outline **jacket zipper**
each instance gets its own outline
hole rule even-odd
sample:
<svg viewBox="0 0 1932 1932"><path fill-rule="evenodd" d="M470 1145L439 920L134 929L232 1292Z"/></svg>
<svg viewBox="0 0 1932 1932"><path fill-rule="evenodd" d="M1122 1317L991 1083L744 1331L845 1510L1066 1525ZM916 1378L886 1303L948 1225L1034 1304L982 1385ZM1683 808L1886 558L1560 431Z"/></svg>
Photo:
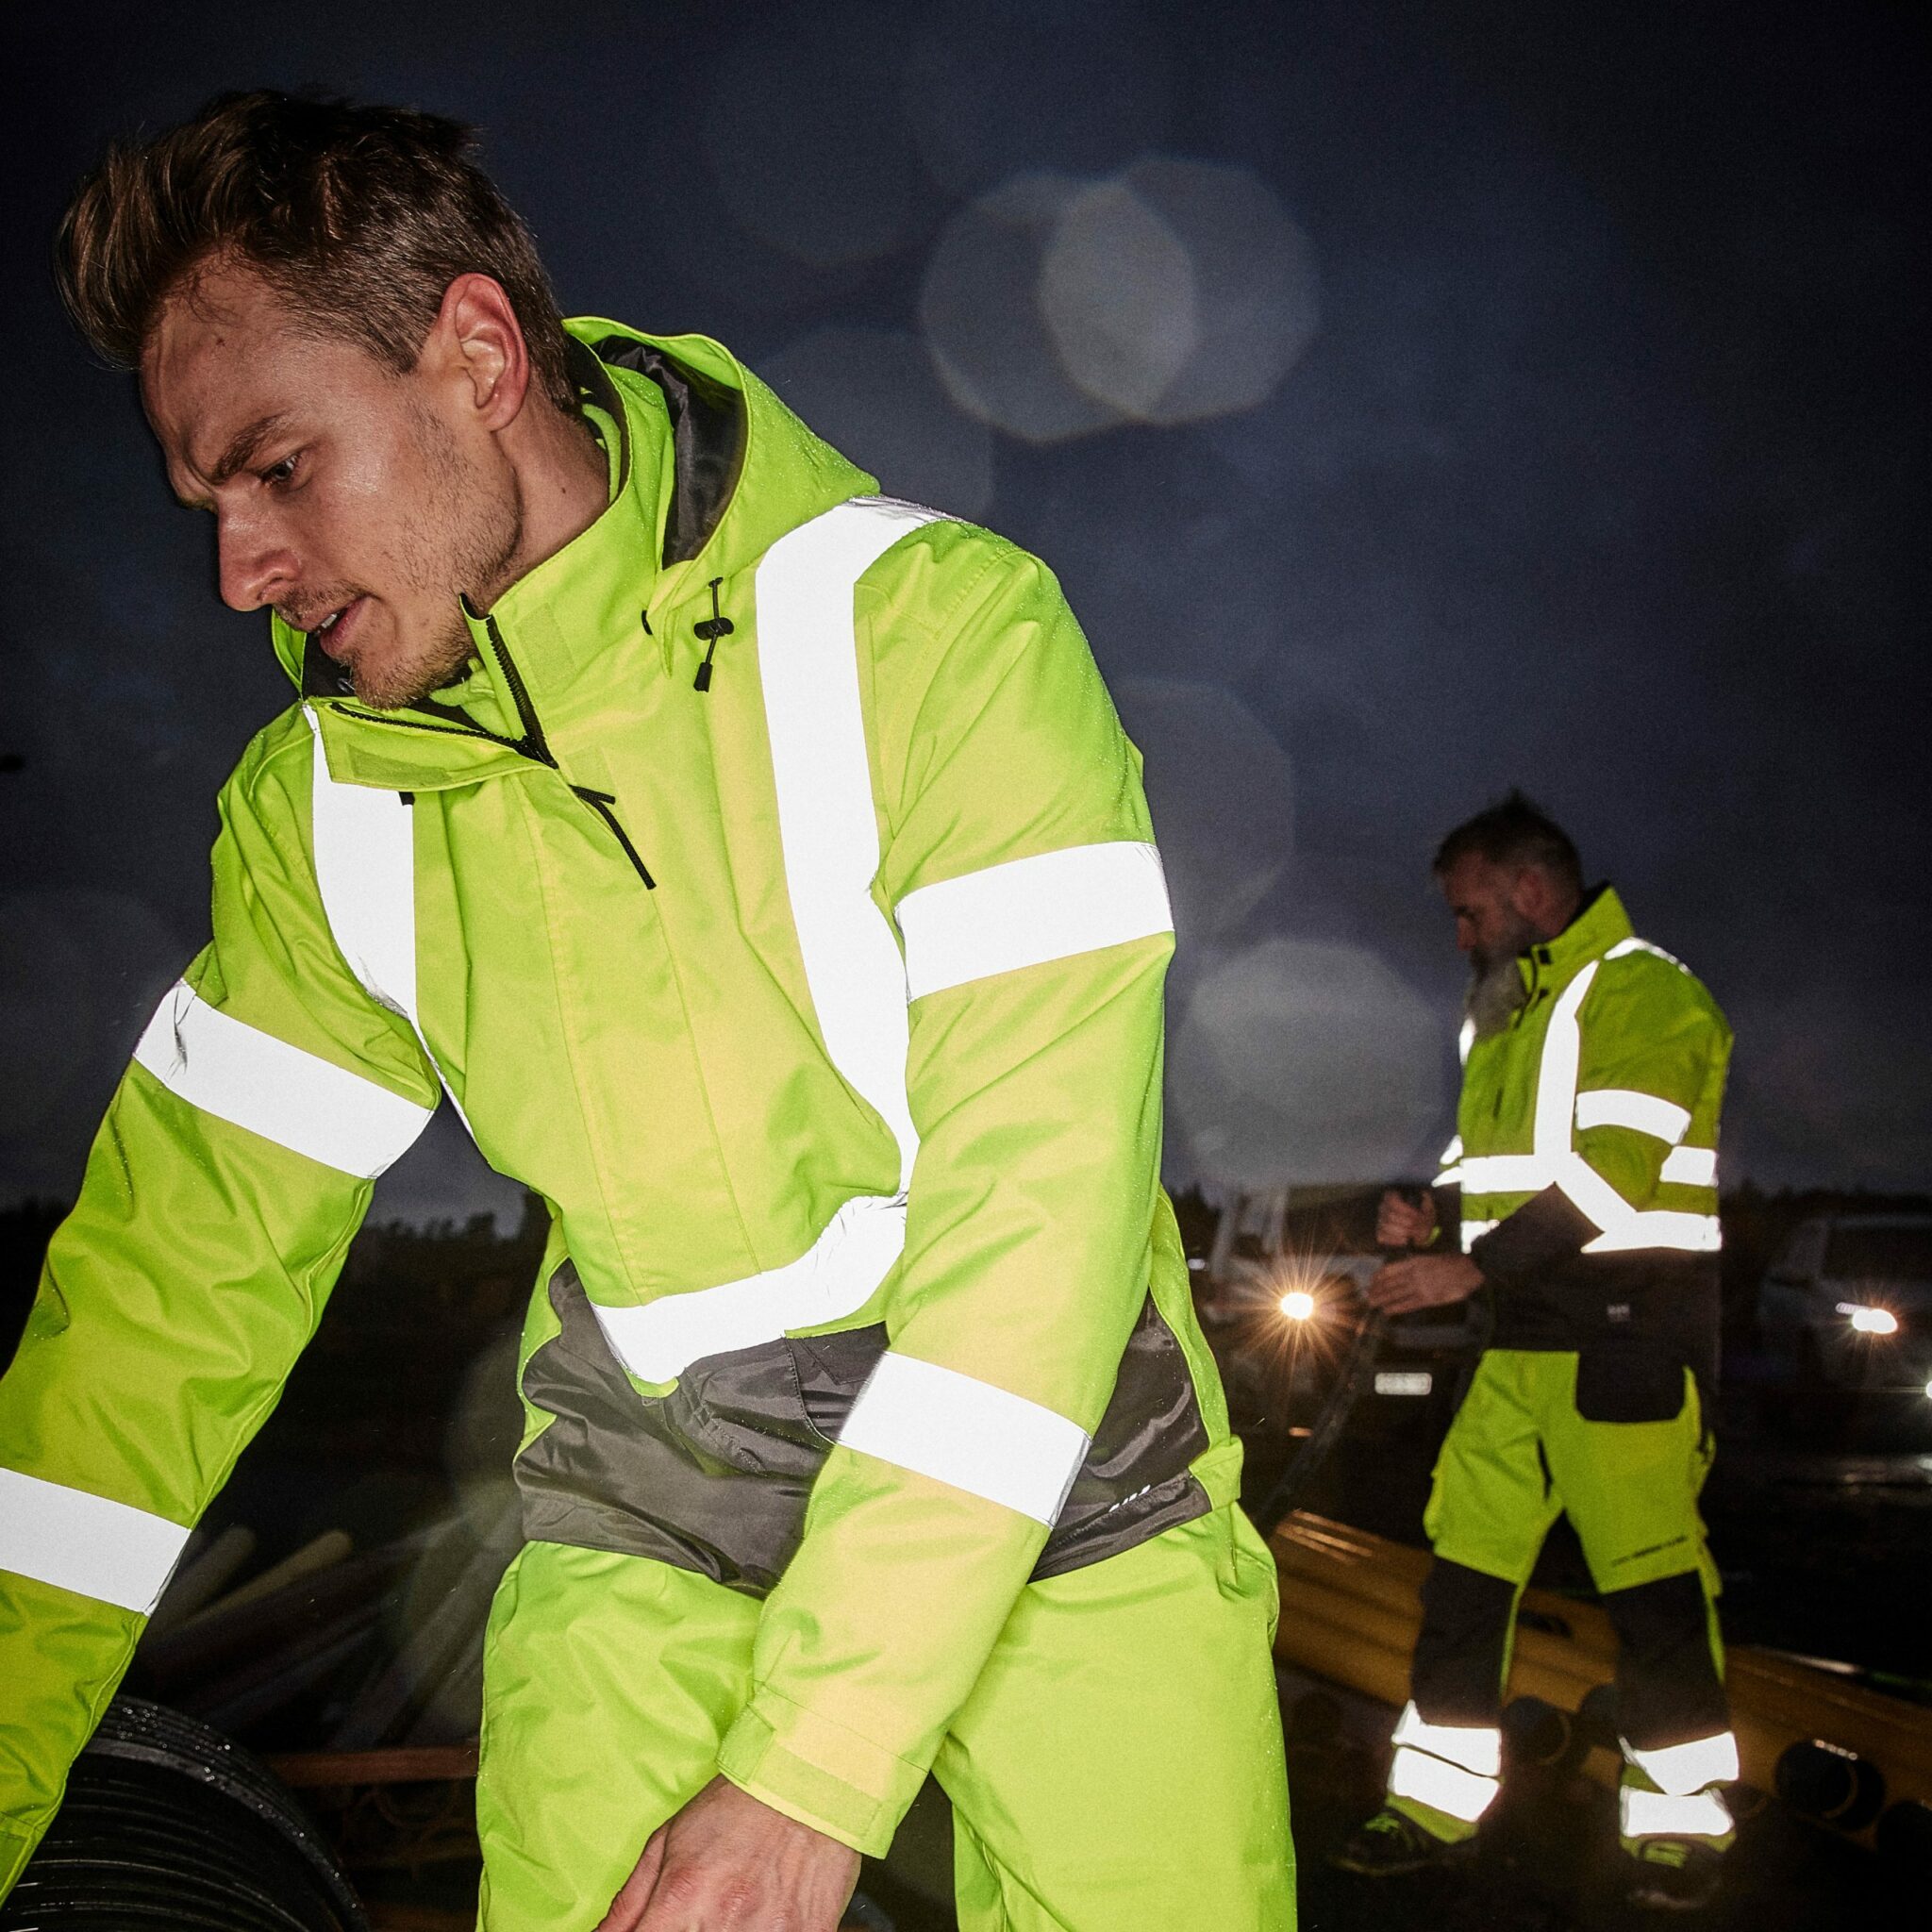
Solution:
<svg viewBox="0 0 1932 1932"><path fill-rule="evenodd" d="M556 772L575 796L590 806L613 834L625 857L646 889L655 891L657 883L614 811L615 796L574 784L564 774L549 747L522 676L508 653L493 616L484 617L487 634L511 693L525 735L521 741L513 741L474 725L437 724L390 714L375 714L377 722L390 725L453 736L468 736L499 745Z"/></svg>
<svg viewBox="0 0 1932 1932"><path fill-rule="evenodd" d="M655 890L655 881L614 810L614 796L571 783L563 774L544 737L540 721L520 673L506 645L493 614L483 618L487 634L515 704L525 736L521 749L533 759L558 773L572 792L596 812L614 835L630 864L647 890Z"/></svg>

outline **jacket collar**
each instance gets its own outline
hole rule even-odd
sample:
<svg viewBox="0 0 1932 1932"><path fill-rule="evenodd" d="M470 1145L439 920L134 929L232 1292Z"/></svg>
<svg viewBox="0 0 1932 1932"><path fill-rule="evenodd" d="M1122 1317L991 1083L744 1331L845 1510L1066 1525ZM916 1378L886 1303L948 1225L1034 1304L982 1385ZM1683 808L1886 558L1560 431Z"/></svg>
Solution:
<svg viewBox="0 0 1932 1932"><path fill-rule="evenodd" d="M1556 990L1566 984L1590 962L1601 958L1618 943L1633 936L1633 928L1621 899L1613 887L1603 883L1591 891L1568 926L1553 938L1530 948L1518 958L1527 986L1533 990L1541 986Z"/></svg>
<svg viewBox="0 0 1932 1932"><path fill-rule="evenodd" d="M339 669L303 634L272 620L278 652L304 696L315 702L333 775L348 781L416 790L467 782L526 763L525 716L533 708L548 730L597 708L606 697L591 669L619 641L634 641L644 625L667 642L682 606L716 577L730 577L794 525L876 484L808 431L758 379L706 337L652 338L593 317L568 322L579 395L616 425L621 441L610 505L591 526L505 591L485 618L464 608L476 652L463 676L418 708L389 714L370 712L342 689Z"/></svg>

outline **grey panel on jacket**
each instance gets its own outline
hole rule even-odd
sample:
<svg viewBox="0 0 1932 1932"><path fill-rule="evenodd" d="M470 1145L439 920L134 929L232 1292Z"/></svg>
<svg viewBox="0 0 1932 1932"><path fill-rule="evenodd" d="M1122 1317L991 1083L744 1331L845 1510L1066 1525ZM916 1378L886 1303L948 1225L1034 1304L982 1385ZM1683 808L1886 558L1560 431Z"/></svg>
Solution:
<svg viewBox="0 0 1932 1932"><path fill-rule="evenodd" d="M516 1460L526 1538L661 1559L757 1596L774 1588L799 1544L809 1489L887 1340L883 1324L768 1343L693 1362L668 1396L641 1396L610 1352L573 1266L565 1261L548 1286L561 1331L533 1353L523 1373L524 1394L553 1420ZM1208 1445L1185 1356L1149 1296L1124 1355L1115 1391L1033 1575L1040 1578L1083 1567L1208 1511L1208 1498L1187 1466Z"/></svg>

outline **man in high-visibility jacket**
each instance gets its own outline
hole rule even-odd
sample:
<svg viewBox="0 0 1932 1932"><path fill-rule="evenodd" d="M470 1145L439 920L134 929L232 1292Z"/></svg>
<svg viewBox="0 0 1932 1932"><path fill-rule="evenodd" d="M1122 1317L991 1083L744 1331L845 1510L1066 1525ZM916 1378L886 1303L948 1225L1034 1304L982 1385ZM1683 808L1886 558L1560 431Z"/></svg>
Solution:
<svg viewBox="0 0 1932 1932"><path fill-rule="evenodd" d="M553 1224L519 1367L527 1425L515 1465L527 1540L501 1586L487 1638L479 1823L490 1932L834 1931L863 1854L880 1854L930 1767L955 1800L961 1924L986 1928L1291 1928L1291 1857L1271 1656L1274 1567L1235 1504L1239 1462L1158 1172L1162 982L1173 934L1138 769L1079 631L1044 567L987 532L885 498L715 342L558 316L529 239L444 120L264 93L227 98L146 146L112 152L62 227L62 291L97 350L134 369L176 494L215 515L225 600L262 608L299 698L255 739L222 796L209 944L135 1046L0 1399L0 1889L25 1861L188 1538L309 1338L378 1175L448 1096L490 1161L548 1202Z"/></svg>
<svg viewBox="0 0 1932 1932"><path fill-rule="evenodd" d="M1620 1641L1615 1705L1624 1756L1620 1819L1631 1898L1660 1907L1693 1905L1710 1894L1732 1824L1720 1786L1738 1775L1714 1605L1718 1586L1697 1505L1712 1444L1707 1412L1718 1363L1718 1123L1732 1035L1706 988L1673 957L1635 935L1615 891L1585 891L1575 847L1536 807L1515 793L1450 834L1434 864L1473 971L1457 1131L1437 1187L1460 1187L1460 1252L1391 1261L1370 1287L1370 1301L1391 1314L1456 1302L1485 1289L1492 1298L1492 1329L1439 1457L1425 1523L1435 1554L1412 1669L1411 1700L1398 1722L1386 1806L1350 1842L1339 1862L1365 1874L1409 1872L1468 1847L1498 1787L1501 1706L1517 1601L1557 1513L1570 1516ZM1438 1236L1436 1202L1385 1197L1378 1233L1387 1245L1428 1247Z"/></svg>

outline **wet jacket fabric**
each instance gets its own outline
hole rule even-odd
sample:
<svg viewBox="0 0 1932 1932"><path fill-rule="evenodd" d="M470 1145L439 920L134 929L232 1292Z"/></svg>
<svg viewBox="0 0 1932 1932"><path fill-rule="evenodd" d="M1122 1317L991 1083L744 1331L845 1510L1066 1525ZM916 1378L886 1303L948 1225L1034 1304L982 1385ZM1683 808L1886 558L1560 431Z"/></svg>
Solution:
<svg viewBox="0 0 1932 1932"><path fill-rule="evenodd" d="M460 682L408 712L371 712L302 634L274 628L301 701L258 735L222 794L209 944L160 1005L111 1104L0 1399L0 1883L23 1862L186 1542L315 1328L373 1185L448 1095L491 1163L544 1197L554 1221L525 1337L519 1479L533 1539L662 1558L760 1600L749 1699L723 1740L721 1768L756 1796L869 1851L883 1848L1028 1577L1071 1570L1231 1501L1239 1466L1158 1175L1162 982L1173 936L1135 755L1051 574L995 536L884 498L714 342L575 321L587 409L610 449L614 496L600 521L469 622L476 654Z"/></svg>
<svg viewBox="0 0 1932 1932"><path fill-rule="evenodd" d="M1586 1419L1641 1421L1678 1412L1685 1366L1709 1384L1717 1368L1718 1124L1731 1043L1730 1028L1707 991L1677 959L1636 936L1618 894L1607 886L1596 891L1565 931L1521 957L1526 997L1507 1025L1470 1043L1450 1165L1438 1183L1461 1185L1461 1243L1495 1289L1495 1347L1580 1350L1577 1405Z"/></svg>

